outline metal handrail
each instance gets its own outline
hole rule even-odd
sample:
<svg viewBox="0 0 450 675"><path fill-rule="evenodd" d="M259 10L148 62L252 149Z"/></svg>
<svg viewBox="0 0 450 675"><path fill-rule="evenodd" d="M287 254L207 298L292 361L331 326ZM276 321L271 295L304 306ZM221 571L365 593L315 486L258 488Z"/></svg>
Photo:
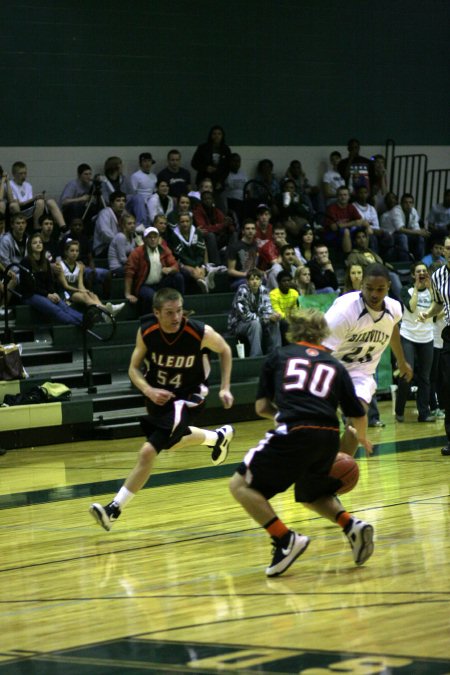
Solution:
<svg viewBox="0 0 450 675"><path fill-rule="evenodd" d="M86 311L83 318L83 323L81 327L83 340L82 342L83 350L83 382L87 389L88 393L96 393L97 389L94 385L92 369L88 363L88 346L87 339L88 333L101 342L106 342L112 339L115 333L117 325L115 317L111 315L107 311L100 307L96 306L90 306ZM111 330L107 332L106 337L93 330L93 325L95 325L95 318L100 315L108 318L107 323L99 324L109 326Z"/></svg>
<svg viewBox="0 0 450 675"><path fill-rule="evenodd" d="M93 386L92 370L88 365L88 355L87 334L91 335L96 339L102 342L106 342L112 339L116 330L116 322L115 317L111 315L103 308L96 306L91 306L86 309L83 317L83 321L81 325L83 349L83 380L88 389L88 393L95 393L97 388ZM18 263L13 262L8 265L3 272L4 278L3 278L5 301L5 327L4 332L6 341L11 342L14 338L13 331L9 328L8 305L8 292L20 298L24 296L16 289L8 289L9 280L8 275L9 270L13 268L17 269L29 276L32 281L32 288L35 288L36 282L34 275L29 269ZM92 329L95 324L95 317L104 316L108 318L108 321L102 324L110 327L105 336Z"/></svg>
<svg viewBox="0 0 450 675"><path fill-rule="evenodd" d="M423 215L424 201L426 182L426 176L428 159L427 155L421 153L413 154L398 155L394 156L392 164L392 172L390 176L390 187L391 191L395 192L400 199L403 193L411 193L414 197L416 210Z"/></svg>
<svg viewBox="0 0 450 675"><path fill-rule="evenodd" d="M24 296L15 288L7 288L12 278L8 278L8 271L14 268L19 270L27 275L31 278L33 288L35 288L36 281L32 271L20 264L21 263L12 262L4 268L3 275L4 302L5 310L5 326L4 333L6 342L10 342L14 340L13 332L9 327L8 294L10 293L20 298Z"/></svg>
<svg viewBox="0 0 450 675"><path fill-rule="evenodd" d="M387 139L385 143L385 164L388 174L390 181L393 174L393 169L395 154L395 141L392 139ZM391 183L388 190L392 191L392 185Z"/></svg>
<svg viewBox="0 0 450 675"><path fill-rule="evenodd" d="M394 139L387 139L385 143L385 154L389 180L389 190L395 192L400 199L402 193L409 192L415 197L416 208L424 221L432 205L442 201L445 191L450 185L450 168L442 169L428 169L428 156L420 153L416 154L395 155L396 145Z"/></svg>
<svg viewBox="0 0 450 675"><path fill-rule="evenodd" d="M426 175L426 184L423 208L424 208L424 218L425 218L434 204L442 202L446 190L450 188L450 168L446 169L435 169L427 170Z"/></svg>

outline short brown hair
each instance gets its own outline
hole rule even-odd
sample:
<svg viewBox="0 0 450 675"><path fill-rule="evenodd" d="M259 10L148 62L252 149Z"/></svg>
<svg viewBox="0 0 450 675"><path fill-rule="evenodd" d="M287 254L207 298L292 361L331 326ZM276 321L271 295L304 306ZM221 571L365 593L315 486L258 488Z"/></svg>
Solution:
<svg viewBox="0 0 450 675"><path fill-rule="evenodd" d="M179 301L183 302L183 297L179 291L173 288L167 287L159 290L154 294L153 299L153 309L160 310L165 303L171 301Z"/></svg>
<svg viewBox="0 0 450 675"><path fill-rule="evenodd" d="M249 277L256 276L262 280L264 276L264 274L257 268L252 268L247 272L246 277L247 280L251 278Z"/></svg>

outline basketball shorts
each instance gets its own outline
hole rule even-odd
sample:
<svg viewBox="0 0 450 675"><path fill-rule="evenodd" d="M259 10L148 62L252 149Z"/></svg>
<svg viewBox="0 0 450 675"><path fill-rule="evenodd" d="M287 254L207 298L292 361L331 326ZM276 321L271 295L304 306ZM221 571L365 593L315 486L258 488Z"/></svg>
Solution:
<svg viewBox="0 0 450 675"><path fill-rule="evenodd" d="M282 424L277 430L268 432L256 447L248 451L237 470L244 478L248 485L262 494L268 499L294 485L296 502L312 502L320 497L334 494L342 485L341 481L328 475L339 448L339 428L328 427L298 426L289 430Z"/></svg>
<svg viewBox="0 0 450 675"><path fill-rule="evenodd" d="M371 375L356 371L354 372L350 371L349 374L351 378L358 398L364 401L369 405L372 398L376 391L376 382L373 376Z"/></svg>
<svg viewBox="0 0 450 675"><path fill-rule="evenodd" d="M158 406L148 401L147 404L148 415L141 419L141 427L149 443L154 447L158 454L163 450L171 448L179 442L181 438L191 433L189 426L193 425L199 414L204 409L205 401L204 397L200 395L194 394L187 400L177 399L163 406Z"/></svg>

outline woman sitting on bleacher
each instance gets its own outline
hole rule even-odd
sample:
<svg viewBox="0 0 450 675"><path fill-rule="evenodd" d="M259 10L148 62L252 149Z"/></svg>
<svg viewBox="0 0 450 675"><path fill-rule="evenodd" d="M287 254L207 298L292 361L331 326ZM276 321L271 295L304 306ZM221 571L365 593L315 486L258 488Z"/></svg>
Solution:
<svg viewBox="0 0 450 675"><path fill-rule="evenodd" d="M79 242L75 240L68 240L65 245L63 257L57 266L56 272L58 282L63 290L66 302L71 302L78 303L89 306L93 305L97 306L106 311L114 317L124 308L125 303L120 303L115 305L109 302L103 304L97 295L84 287L84 264L78 260L80 251Z"/></svg>
<svg viewBox="0 0 450 675"><path fill-rule="evenodd" d="M302 229L300 236L300 243L299 250L300 248L301 258L302 262L307 263L311 261L313 257L314 253L314 249L315 239L314 231L310 225L306 224Z"/></svg>
<svg viewBox="0 0 450 675"><path fill-rule="evenodd" d="M128 256L135 247L142 244L143 240L136 232L136 220L134 215L130 214L124 214L119 221L119 225L120 231L115 235L110 243L108 250L108 265L113 277L124 277L125 264L127 260Z"/></svg>
<svg viewBox="0 0 450 675"><path fill-rule="evenodd" d="M299 294L299 303L301 306L300 296L311 295L316 293L315 285L311 281L311 273L309 268L305 265L299 265L296 270L294 277L294 286Z"/></svg>
<svg viewBox="0 0 450 675"><path fill-rule="evenodd" d="M83 315L79 312L66 304L60 297L56 291L56 287L52 269L46 257L41 234L37 233L28 238L26 246L27 254L21 261L21 265L30 271L32 275L21 271L20 278L20 284L23 302L44 315L55 319L61 323L67 324L82 325Z"/></svg>

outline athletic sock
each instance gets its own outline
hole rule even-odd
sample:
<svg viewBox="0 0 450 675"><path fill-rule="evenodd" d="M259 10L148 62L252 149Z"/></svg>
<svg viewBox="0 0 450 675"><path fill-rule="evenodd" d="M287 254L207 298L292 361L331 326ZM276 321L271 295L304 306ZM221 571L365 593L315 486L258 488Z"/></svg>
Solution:
<svg viewBox="0 0 450 675"><path fill-rule="evenodd" d="M279 518L275 516L263 526L266 530L270 536L278 540L283 540L290 531L286 526Z"/></svg>
<svg viewBox="0 0 450 675"><path fill-rule="evenodd" d="M206 445L210 447L213 447L218 439L218 435L216 431L206 430L208 429L202 429L205 435L205 440L200 444L202 445Z"/></svg>
<svg viewBox="0 0 450 675"><path fill-rule="evenodd" d="M113 502L118 505L121 510L125 507L128 502L135 496L135 493L130 492L125 486L122 486L114 498Z"/></svg>
<svg viewBox="0 0 450 675"><path fill-rule="evenodd" d="M340 525L344 530L345 531L348 527L352 520L352 516L347 512L344 510L340 512L339 512L336 517L335 519L338 525Z"/></svg>

